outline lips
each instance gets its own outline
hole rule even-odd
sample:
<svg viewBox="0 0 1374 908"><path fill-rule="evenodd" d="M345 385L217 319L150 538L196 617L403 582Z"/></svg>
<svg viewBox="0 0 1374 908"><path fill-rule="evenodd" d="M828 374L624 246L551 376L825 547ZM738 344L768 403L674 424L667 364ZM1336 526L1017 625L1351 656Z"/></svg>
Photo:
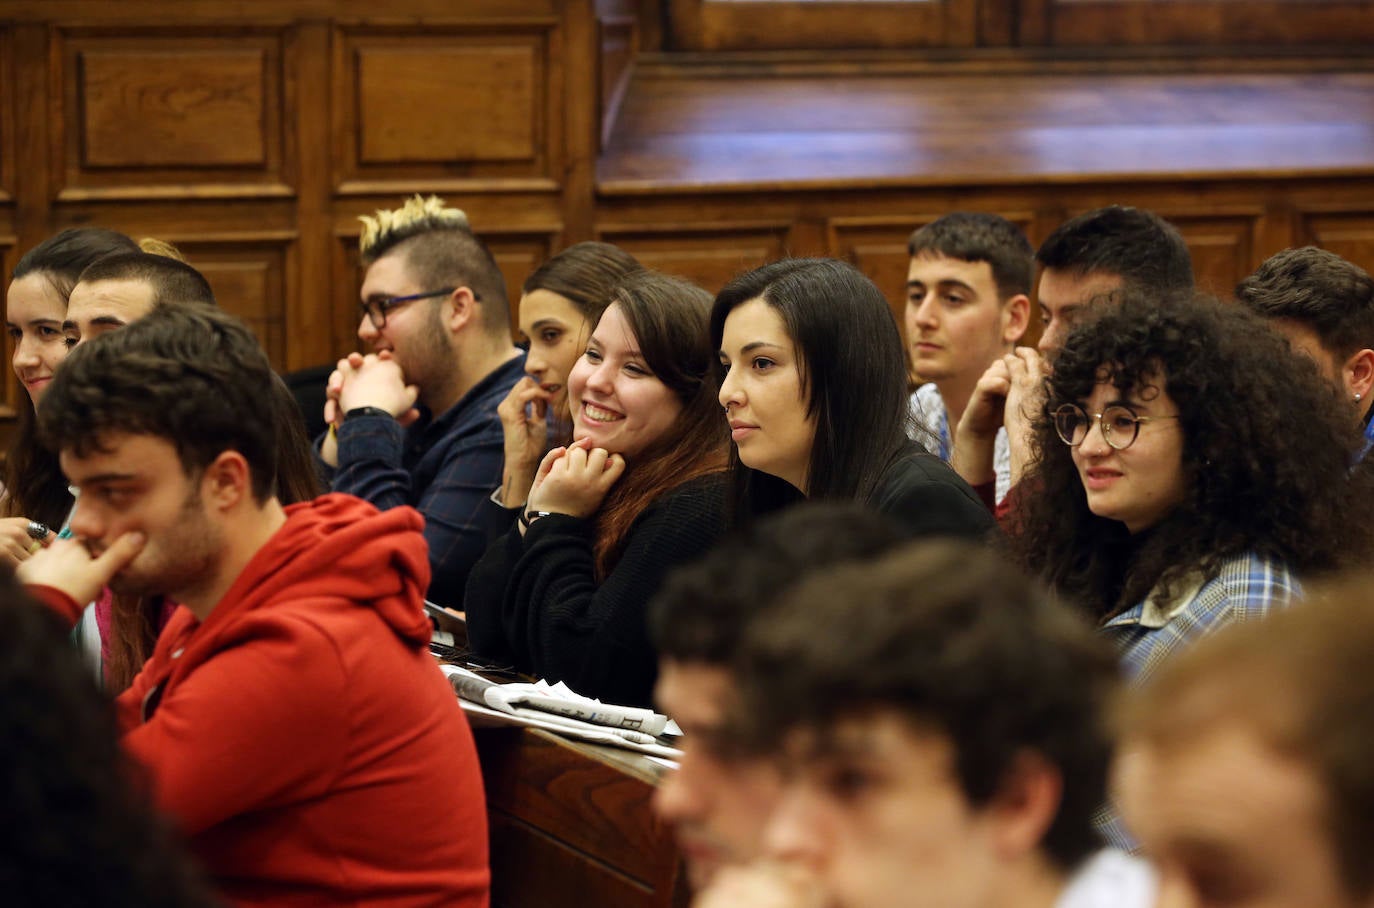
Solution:
<svg viewBox="0 0 1374 908"><path fill-rule="evenodd" d="M1084 471L1083 476L1084 487L1090 490L1101 490L1106 488L1123 475L1120 471L1102 468L1095 468Z"/></svg>
<svg viewBox="0 0 1374 908"><path fill-rule="evenodd" d="M737 443L746 438L751 434L758 429L758 425L738 420L729 420L732 440Z"/></svg>
<svg viewBox="0 0 1374 908"><path fill-rule="evenodd" d="M584 400L582 404L582 410L581 414L584 420L596 423L607 423L625 419L624 414L615 411Z"/></svg>

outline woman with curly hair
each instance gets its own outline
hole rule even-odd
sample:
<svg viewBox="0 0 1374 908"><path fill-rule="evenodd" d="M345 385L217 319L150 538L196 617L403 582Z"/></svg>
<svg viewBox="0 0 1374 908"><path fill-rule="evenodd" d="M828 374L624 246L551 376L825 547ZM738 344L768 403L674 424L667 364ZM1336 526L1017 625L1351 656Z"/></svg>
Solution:
<svg viewBox="0 0 1374 908"><path fill-rule="evenodd" d="M1281 337L1248 312L1204 298L1161 301L1125 290L1120 304L1071 333L1054 365L1044 410L1034 428L1039 461L1015 542L1027 567L1041 573L1061 596L1086 611L1120 647L1126 676L1141 681L1174 651L1227 623L1252 619L1289 602L1299 591L1297 578L1339 567L1370 546L1366 483L1348 472L1358 441L1344 407L1310 361L1294 354Z"/></svg>

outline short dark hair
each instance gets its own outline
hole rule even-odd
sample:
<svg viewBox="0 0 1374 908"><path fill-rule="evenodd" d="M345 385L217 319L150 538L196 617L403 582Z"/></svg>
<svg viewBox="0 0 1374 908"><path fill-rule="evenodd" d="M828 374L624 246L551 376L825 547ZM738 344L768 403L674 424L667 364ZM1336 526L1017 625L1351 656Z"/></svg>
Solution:
<svg viewBox="0 0 1374 908"><path fill-rule="evenodd" d="M109 255L94 262L81 273L80 281L84 283L118 280L130 280L147 284L153 289L153 304L202 304L214 306L216 302L212 289L202 274L190 265L167 256L139 251Z"/></svg>
<svg viewBox="0 0 1374 908"><path fill-rule="evenodd" d="M1313 329L1325 349L1344 359L1365 348L1374 348L1374 278L1365 270L1334 253L1312 246L1284 250L1265 260L1256 271L1240 282L1235 291L1236 298L1253 312L1268 319L1290 319Z"/></svg>
<svg viewBox="0 0 1374 908"><path fill-rule="evenodd" d="M728 538L699 561L673 572L650 605L650 636L661 657L725 667L732 662L747 625L770 601L802 574L841 562L874 557L904 542L909 536L891 518L852 501L806 502L770 516Z"/></svg>
<svg viewBox="0 0 1374 908"><path fill-rule="evenodd" d="M32 273L44 274L61 296L66 300L86 268L104 257L138 251L138 246L130 237L112 230L93 227L82 227L63 230L26 252L16 265L12 274L12 280L18 280Z"/></svg>
<svg viewBox="0 0 1374 908"><path fill-rule="evenodd" d="M425 199L417 195L394 211L380 210L373 216L362 216L365 229L360 241L360 259L365 267L388 255L397 254L403 256L411 277L427 291L449 286L469 288L480 301L483 315L482 326L491 335L509 335L511 311L504 277L487 245L473 233L464 211L448 208L435 196Z"/></svg>
<svg viewBox="0 0 1374 908"><path fill-rule="evenodd" d="M40 436L50 448L74 451L79 457L99 448L111 432L155 436L174 444L187 475L196 475L227 449L239 452L250 465L253 496L260 504L273 495L278 459L278 442L273 403L274 374L254 335L240 320L215 308L159 305L149 314L118 331L110 332L76 348L55 375L39 413Z"/></svg>
<svg viewBox="0 0 1374 908"><path fill-rule="evenodd" d="M571 302L588 324L594 326L620 283L629 275L644 270L642 265L627 252L612 244L588 241L570 246L543 263L524 281L522 293L544 290L557 294Z"/></svg>
<svg viewBox="0 0 1374 908"><path fill-rule="evenodd" d="M1101 845L1091 819L1104 802L1111 748L1103 714L1118 677L1115 655L1073 614L1052 602L1037 586L985 547L969 542L942 540L911 543L869 563L843 565L813 574L775 600L746 634L741 657L742 701L740 733L770 749L791 729L814 730L823 745L835 723L879 711L893 711L915 726L937 730L951 740L956 776L968 802L977 808L993 799L1022 754L1034 751L1059 772L1063 787L1059 808L1041 844L1050 859L1069 869Z"/></svg>
<svg viewBox="0 0 1374 908"><path fill-rule="evenodd" d="M1061 224L1042 244L1035 255L1042 268L1082 275L1101 273L1118 275L1126 285L1150 292L1169 294L1190 291L1194 285L1191 256L1186 243L1176 227L1157 215L1144 209L1114 205L1081 214Z"/></svg>
<svg viewBox="0 0 1374 908"><path fill-rule="evenodd" d="M886 469L910 447L907 430L910 419L905 348L888 302L874 283L850 263L827 258L801 258L776 261L734 278L717 295L709 321L712 347L720 349L726 318L736 308L758 297L778 313L796 350L804 394L808 396L808 412L816 419L816 434L809 460L808 497L868 500ZM744 520L795 500L796 492L784 481L739 463L737 447L731 446L735 517Z"/></svg>
<svg viewBox="0 0 1374 908"><path fill-rule="evenodd" d="M923 255L936 255L971 263L985 262L990 266L1002 303L1019 294L1030 294L1034 267L1034 250L1023 231L1008 220L996 214L977 212L953 212L915 230L908 239L908 254L913 258Z"/></svg>
<svg viewBox="0 0 1374 908"><path fill-rule="evenodd" d="M1125 691L1114 721L1123 740L1164 749L1164 754L1215 724L1228 720L1246 724L1279 753L1307 765L1323 790L1326 822L1337 857L1337 867L1349 894L1365 901L1374 891L1374 864L1367 853L1374 836L1374 705L1374 675L1369 670L1369 656L1374 649L1374 576L1365 571L1310 589L1301 606L1275 612L1261 621L1233 625L1166 661L1142 688Z"/></svg>

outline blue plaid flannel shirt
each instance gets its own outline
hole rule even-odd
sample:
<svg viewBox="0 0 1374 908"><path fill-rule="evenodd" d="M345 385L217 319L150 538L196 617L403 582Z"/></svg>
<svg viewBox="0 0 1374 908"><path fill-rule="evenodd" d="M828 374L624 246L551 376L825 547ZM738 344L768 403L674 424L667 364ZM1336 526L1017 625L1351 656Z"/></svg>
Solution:
<svg viewBox="0 0 1374 908"><path fill-rule="evenodd" d="M1159 602L1153 593L1142 602L1104 623L1101 631L1117 645L1121 653L1123 673L1131 684L1140 684L1174 653L1227 624L1257 619L1272 609L1285 607L1302 592L1300 584L1283 563L1251 552L1226 560L1216 578L1189 584L1184 580L1171 601Z"/></svg>

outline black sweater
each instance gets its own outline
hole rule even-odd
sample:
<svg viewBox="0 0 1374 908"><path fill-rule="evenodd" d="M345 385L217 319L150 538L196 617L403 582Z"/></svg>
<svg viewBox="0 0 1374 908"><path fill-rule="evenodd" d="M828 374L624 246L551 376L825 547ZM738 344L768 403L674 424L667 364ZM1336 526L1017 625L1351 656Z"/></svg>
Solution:
<svg viewBox="0 0 1374 908"><path fill-rule="evenodd" d="M602 584L595 580L593 521L555 514L533 522L522 539L517 528L496 539L472 569L465 594L469 643L480 658L555 682L561 680L579 694L622 705L650 706L658 658L648 639L644 610L671 569L702 556L723 534L724 475L716 475L685 483L652 502L632 523L620 558Z"/></svg>

